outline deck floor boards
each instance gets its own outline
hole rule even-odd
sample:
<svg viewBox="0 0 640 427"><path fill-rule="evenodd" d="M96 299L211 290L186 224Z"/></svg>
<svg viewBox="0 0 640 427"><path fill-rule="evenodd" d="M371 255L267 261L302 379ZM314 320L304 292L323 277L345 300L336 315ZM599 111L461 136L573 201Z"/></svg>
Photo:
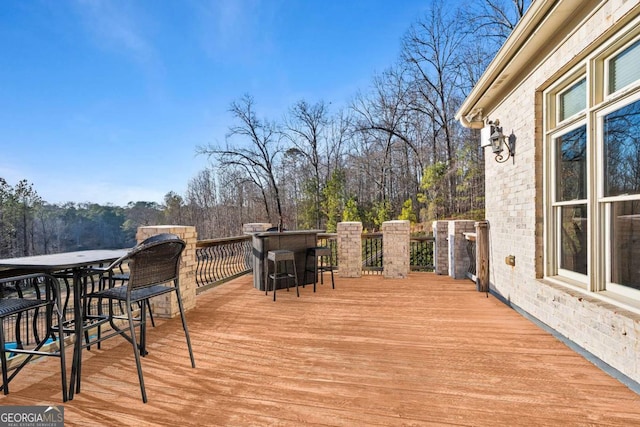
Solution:
<svg viewBox="0 0 640 427"><path fill-rule="evenodd" d="M107 341L102 348L84 352L82 392L64 406L66 426L158 425L285 426L439 426L529 426L640 425L640 396L492 296L476 292L473 283L427 273L413 273L406 279L384 279L380 276L367 276L357 279L336 278L335 291L325 282L314 295L308 285L297 299L294 292L279 291L277 301L252 287L252 275L244 276L197 296L197 307L187 313L197 368L191 369L179 319L161 320L149 332L149 355L142 360L149 403L141 402L134 360L129 344L120 338ZM0 397L0 405L61 405L56 360L43 360L28 368L11 383L11 395Z"/></svg>

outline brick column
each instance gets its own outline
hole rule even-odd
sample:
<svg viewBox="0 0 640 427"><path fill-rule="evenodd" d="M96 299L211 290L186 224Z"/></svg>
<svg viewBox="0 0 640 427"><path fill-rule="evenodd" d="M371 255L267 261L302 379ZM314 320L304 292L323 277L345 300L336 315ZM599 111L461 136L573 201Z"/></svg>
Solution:
<svg viewBox="0 0 640 427"><path fill-rule="evenodd" d="M433 233L435 238L434 251L434 272L439 275L447 275L449 271L449 252L448 233L449 221L433 221Z"/></svg>
<svg viewBox="0 0 640 427"><path fill-rule="evenodd" d="M410 222L405 220L384 221L382 225L383 241L383 276L386 278L406 278L410 270Z"/></svg>
<svg viewBox="0 0 640 427"><path fill-rule="evenodd" d="M362 231L363 227L361 222L341 222L337 224L338 244L338 261L339 265L338 272L340 277L361 277L362 271Z"/></svg>
<svg viewBox="0 0 640 427"><path fill-rule="evenodd" d="M469 256L467 250L467 241L463 234L466 232L475 232L475 221L469 220L457 220L453 221L449 221L448 233L449 255L449 275L455 279L462 279L466 278L466 274L469 267Z"/></svg>
<svg viewBox="0 0 640 427"><path fill-rule="evenodd" d="M197 233L195 227L191 226L167 225L161 225L159 226L144 226L138 228L136 236L137 241L140 242L154 235L165 233L171 233L176 235L186 242L186 246L182 254L180 268L179 277L180 291L184 308L186 312L196 306L196 291L197 285L195 279L195 274L197 262L195 248L196 250ZM179 310L175 293L173 292L151 299L153 314L160 317L173 317L179 315Z"/></svg>

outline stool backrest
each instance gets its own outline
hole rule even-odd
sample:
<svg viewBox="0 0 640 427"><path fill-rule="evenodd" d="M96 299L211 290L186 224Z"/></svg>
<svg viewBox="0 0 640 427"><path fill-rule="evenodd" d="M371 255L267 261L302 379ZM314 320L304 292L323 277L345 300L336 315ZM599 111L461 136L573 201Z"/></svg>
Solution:
<svg viewBox="0 0 640 427"><path fill-rule="evenodd" d="M132 288L146 287L152 285L165 283L178 278L180 259L182 252L186 245L184 241L174 234L165 233L153 236L142 242L128 253L126 257L129 264L130 276L128 285Z"/></svg>

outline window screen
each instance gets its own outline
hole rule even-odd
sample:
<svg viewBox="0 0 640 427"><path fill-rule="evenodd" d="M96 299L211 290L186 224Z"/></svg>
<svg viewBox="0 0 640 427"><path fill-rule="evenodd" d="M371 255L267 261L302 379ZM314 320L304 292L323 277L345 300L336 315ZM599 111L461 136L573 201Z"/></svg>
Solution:
<svg viewBox="0 0 640 427"><path fill-rule="evenodd" d="M559 105L560 121L564 120L569 117L582 111L586 108L586 79L582 79L567 90L559 95Z"/></svg>
<svg viewBox="0 0 640 427"><path fill-rule="evenodd" d="M640 39L614 57L609 62L609 93L612 93L640 79Z"/></svg>

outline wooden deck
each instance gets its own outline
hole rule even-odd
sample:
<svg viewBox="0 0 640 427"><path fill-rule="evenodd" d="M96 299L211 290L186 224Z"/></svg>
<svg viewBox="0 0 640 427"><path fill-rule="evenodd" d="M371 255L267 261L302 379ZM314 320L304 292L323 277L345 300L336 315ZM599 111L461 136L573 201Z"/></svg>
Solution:
<svg viewBox="0 0 640 427"><path fill-rule="evenodd" d="M164 321L149 332L149 354L143 361L149 403L142 404L130 345L120 338L108 341L101 350L85 351L82 393L64 405L65 426L166 425L213 425L236 426L285 425L364 426L442 425L505 426L640 425L640 396L496 299L477 292L470 281L458 281L428 273L414 273L406 280L392 280L373 275L358 279L337 279L335 291L325 282L314 295L309 285L297 299L294 292L279 291L277 303L252 287L252 276L245 276L199 295L196 308L187 314L198 368L191 369L179 319ZM55 360L48 359L28 368L11 385L11 395L0 397L0 405L62 405Z"/></svg>

